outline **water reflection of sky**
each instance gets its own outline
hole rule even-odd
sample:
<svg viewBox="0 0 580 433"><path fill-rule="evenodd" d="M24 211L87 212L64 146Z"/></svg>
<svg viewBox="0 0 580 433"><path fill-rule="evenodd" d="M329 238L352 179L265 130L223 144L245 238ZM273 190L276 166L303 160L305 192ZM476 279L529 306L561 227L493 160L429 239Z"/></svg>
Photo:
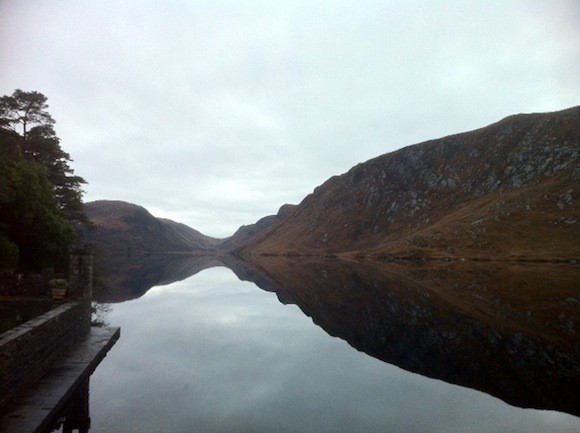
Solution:
<svg viewBox="0 0 580 433"><path fill-rule="evenodd" d="M329 336L293 305L282 305L274 293L264 292L251 283L239 281L227 268L212 268L184 281L152 289L143 298L115 305L108 318L110 324L122 327L122 337L94 374L91 381L91 432L304 432L536 432L578 432L580 427L579 418L560 413L514 408L486 394L406 372L352 349L346 342Z"/></svg>

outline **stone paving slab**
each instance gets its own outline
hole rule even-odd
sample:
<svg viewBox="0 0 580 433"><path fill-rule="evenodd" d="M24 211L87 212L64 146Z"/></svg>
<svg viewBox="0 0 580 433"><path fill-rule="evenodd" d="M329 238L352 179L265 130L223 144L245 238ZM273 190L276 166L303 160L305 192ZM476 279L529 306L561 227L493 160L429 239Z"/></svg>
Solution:
<svg viewBox="0 0 580 433"><path fill-rule="evenodd" d="M99 328L93 327L87 337L75 345L70 351L65 354L29 394L25 397L17 408L0 420L0 433L25 433L42 432L49 424L78 386L85 379L90 376L120 336L120 328Z"/></svg>

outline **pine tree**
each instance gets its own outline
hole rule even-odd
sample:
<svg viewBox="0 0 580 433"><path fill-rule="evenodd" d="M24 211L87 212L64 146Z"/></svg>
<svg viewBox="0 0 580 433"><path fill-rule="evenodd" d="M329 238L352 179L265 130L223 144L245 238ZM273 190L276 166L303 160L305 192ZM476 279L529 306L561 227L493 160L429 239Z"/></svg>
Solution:
<svg viewBox="0 0 580 433"><path fill-rule="evenodd" d="M31 124L35 124L48 125L56 123L51 115L46 111L48 107L47 101L47 97L37 91L25 92L17 88L10 97L6 95L0 98L0 126L8 127L15 131L15 125L21 124L23 130L22 135L26 140L28 131L27 127Z"/></svg>
<svg viewBox="0 0 580 433"><path fill-rule="evenodd" d="M20 269L40 270L44 266L54 266L68 255L68 249L76 237L73 222L87 222L82 206L82 184L86 183L82 177L76 176L68 163L72 161L69 154L62 150L59 139L53 128L54 120L47 110L46 97L38 92L24 92L18 89L10 96L0 97L0 242L5 254L0 254L0 267L13 267L14 255L18 255ZM22 125L22 135L16 132L18 125Z"/></svg>

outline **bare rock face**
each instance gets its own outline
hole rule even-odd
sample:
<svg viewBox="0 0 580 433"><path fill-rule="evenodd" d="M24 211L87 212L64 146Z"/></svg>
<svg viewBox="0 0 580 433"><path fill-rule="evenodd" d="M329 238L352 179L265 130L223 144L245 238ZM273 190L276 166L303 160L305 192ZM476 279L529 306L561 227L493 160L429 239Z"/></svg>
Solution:
<svg viewBox="0 0 580 433"><path fill-rule="evenodd" d="M85 204L85 211L92 224L90 228L83 228L80 234L80 242L95 244L99 253L152 253L175 252L212 252L220 240L208 237L185 225L170 220L153 217L144 207L129 203L120 201L99 200Z"/></svg>
<svg viewBox="0 0 580 433"><path fill-rule="evenodd" d="M303 200L290 216L278 222L268 233L245 250L245 254L335 254L424 256L486 258L572 258L580 253L579 239L580 212L577 201L580 184L580 106L559 112L516 115L481 129L426 142L383 155L356 166L343 175L332 177Z"/></svg>

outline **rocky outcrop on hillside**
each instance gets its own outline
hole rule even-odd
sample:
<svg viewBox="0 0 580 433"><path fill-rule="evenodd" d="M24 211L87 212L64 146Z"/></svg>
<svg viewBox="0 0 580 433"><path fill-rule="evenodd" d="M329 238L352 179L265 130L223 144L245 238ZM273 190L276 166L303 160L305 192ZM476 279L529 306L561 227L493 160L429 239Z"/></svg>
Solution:
<svg viewBox="0 0 580 433"><path fill-rule="evenodd" d="M79 234L79 243L90 243L95 245L98 252L117 253L121 252L129 254L138 253L189 252L197 252L201 253L214 251L220 240L209 237L185 225L170 220L153 217L144 207L121 201L100 200L85 204L85 211L92 224L91 228L83 228Z"/></svg>
<svg viewBox="0 0 580 433"><path fill-rule="evenodd" d="M303 200L288 218L275 225L268 233L245 250L244 254L338 254L458 257L483 258L571 258L580 254L580 209L577 202L580 184L580 106L559 112L516 115L481 129L426 142L386 154L356 166L343 175L331 178Z"/></svg>

